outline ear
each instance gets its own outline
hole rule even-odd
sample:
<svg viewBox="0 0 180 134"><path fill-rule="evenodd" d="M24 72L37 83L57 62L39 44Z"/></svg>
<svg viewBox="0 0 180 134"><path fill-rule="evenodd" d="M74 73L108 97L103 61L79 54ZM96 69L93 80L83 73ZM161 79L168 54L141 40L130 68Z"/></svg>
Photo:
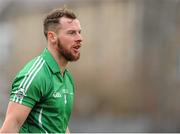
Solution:
<svg viewBox="0 0 180 134"><path fill-rule="evenodd" d="M57 42L57 37L56 33L52 31L48 31L47 36L49 41L54 44Z"/></svg>

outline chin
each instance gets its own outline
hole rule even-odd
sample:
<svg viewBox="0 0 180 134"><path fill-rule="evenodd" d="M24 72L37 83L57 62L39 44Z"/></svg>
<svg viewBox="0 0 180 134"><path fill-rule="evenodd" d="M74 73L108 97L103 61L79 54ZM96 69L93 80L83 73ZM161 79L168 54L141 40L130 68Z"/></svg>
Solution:
<svg viewBox="0 0 180 134"><path fill-rule="evenodd" d="M75 56L69 61L76 61L80 59L80 56L76 56L75 58Z"/></svg>
<svg viewBox="0 0 180 134"><path fill-rule="evenodd" d="M80 53L75 55L74 55L72 59L74 60L72 61L76 61L80 59Z"/></svg>
<svg viewBox="0 0 180 134"><path fill-rule="evenodd" d="M71 61L77 61L81 58L79 56L78 58L75 58Z"/></svg>

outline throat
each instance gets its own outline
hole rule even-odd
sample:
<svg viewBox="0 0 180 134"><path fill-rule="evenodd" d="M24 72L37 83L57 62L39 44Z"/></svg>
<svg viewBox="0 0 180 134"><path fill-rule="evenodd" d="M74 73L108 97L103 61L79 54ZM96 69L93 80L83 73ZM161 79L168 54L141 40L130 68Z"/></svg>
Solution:
<svg viewBox="0 0 180 134"><path fill-rule="evenodd" d="M67 63L68 62L62 62L62 60L59 60L58 64L61 72L61 75L64 76L64 73L66 69Z"/></svg>
<svg viewBox="0 0 180 134"><path fill-rule="evenodd" d="M62 77L64 77L65 69L63 71L61 68L61 72L60 72Z"/></svg>

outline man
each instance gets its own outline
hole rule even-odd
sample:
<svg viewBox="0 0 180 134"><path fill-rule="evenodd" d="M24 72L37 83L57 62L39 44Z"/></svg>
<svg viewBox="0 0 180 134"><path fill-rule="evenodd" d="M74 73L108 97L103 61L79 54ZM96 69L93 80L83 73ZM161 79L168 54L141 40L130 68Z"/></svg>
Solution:
<svg viewBox="0 0 180 134"><path fill-rule="evenodd" d="M82 40L80 23L75 14L69 9L64 8L54 10L49 13L44 20L44 34L47 40L48 44L42 54L34 59L27 63L24 67L16 76L12 85L12 89L6 115L5 120L1 129L0 128L0 132L7 132L36 133L63 133L68 132L68 123L73 105L74 85L70 72L66 68L69 61L77 61L80 57L80 49Z"/></svg>

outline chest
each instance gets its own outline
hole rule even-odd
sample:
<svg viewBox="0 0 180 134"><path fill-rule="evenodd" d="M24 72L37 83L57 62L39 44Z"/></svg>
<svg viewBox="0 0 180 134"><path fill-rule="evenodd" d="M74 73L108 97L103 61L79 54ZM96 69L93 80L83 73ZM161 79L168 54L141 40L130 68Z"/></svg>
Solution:
<svg viewBox="0 0 180 134"><path fill-rule="evenodd" d="M63 77L59 75L54 75L52 78L51 88L49 93L48 94L44 99L44 103L43 101L44 108L45 107L49 109L47 110L54 111L54 114L60 114L58 113L65 114L70 114L72 109L73 102L74 96L74 86L71 79L67 76L66 75Z"/></svg>

